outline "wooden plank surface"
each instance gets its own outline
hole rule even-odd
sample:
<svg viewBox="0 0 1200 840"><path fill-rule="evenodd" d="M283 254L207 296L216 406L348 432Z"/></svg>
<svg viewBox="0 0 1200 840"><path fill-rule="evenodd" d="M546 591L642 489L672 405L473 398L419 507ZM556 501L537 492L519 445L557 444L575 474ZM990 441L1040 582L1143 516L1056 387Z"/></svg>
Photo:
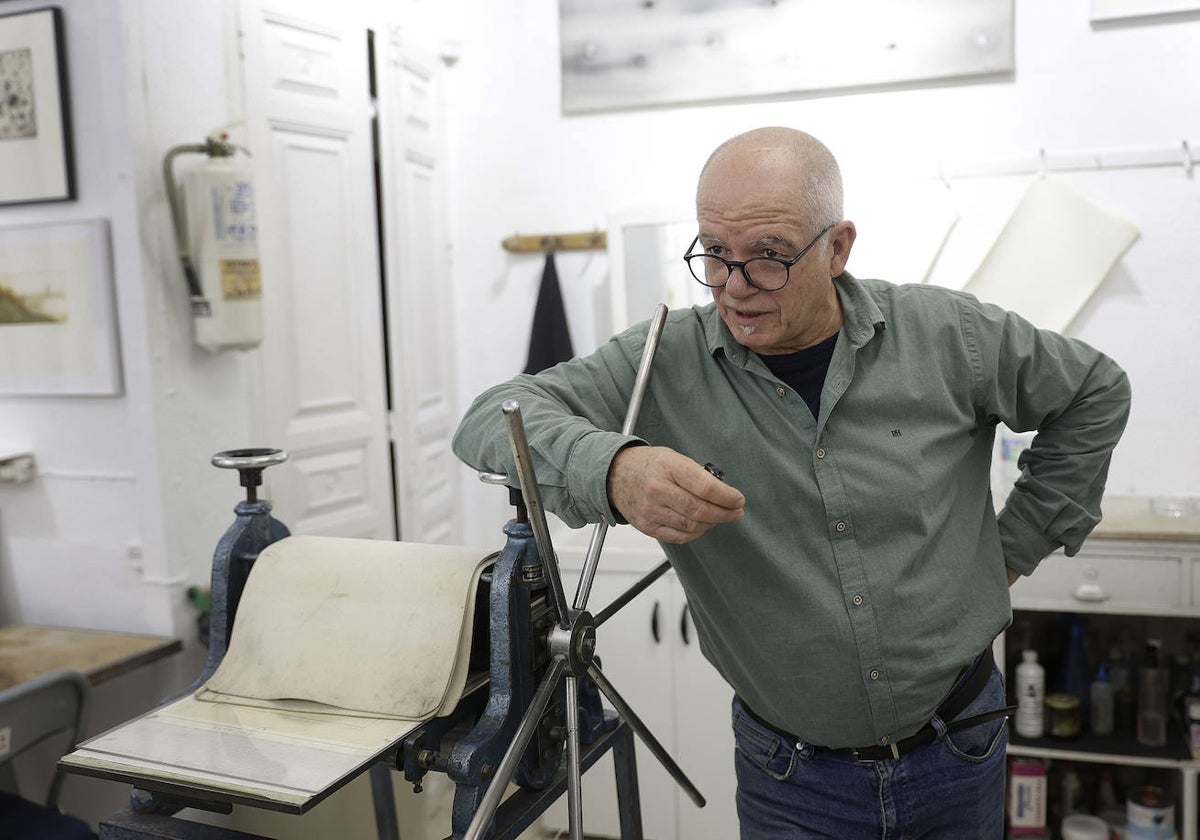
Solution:
<svg viewBox="0 0 1200 840"><path fill-rule="evenodd" d="M182 650L181 640L172 638L34 625L11 625L0 628L0 689L7 688L47 672L64 668L81 672L95 685Z"/></svg>
<svg viewBox="0 0 1200 840"><path fill-rule="evenodd" d="M1178 516L1169 516L1155 512L1155 500L1151 497L1106 495L1101 504L1103 517L1092 533L1091 538L1114 539L1185 541L1200 541L1200 501L1195 498L1180 498L1172 500L1189 509Z"/></svg>

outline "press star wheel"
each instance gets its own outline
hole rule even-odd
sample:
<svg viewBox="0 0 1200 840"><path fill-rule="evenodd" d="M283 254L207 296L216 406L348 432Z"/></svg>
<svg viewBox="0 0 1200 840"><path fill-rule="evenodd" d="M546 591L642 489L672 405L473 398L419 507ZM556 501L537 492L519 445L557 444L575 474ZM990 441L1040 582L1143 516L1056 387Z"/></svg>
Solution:
<svg viewBox="0 0 1200 840"><path fill-rule="evenodd" d="M555 619L543 638L552 660L482 798L463 840L481 840L485 837L506 790L561 680L565 682L566 744L566 767L569 828L570 840L583 840L579 703L580 679L589 678L697 806L705 806L704 798L603 673L595 657L598 628L666 571L668 564L664 561L595 616L587 610L588 600L608 525L598 523L591 539L573 602L568 605L541 501L518 401L510 400L503 404L502 411L524 498L547 585L547 598ZM652 321L621 433L631 435L642 402L668 309L660 303Z"/></svg>

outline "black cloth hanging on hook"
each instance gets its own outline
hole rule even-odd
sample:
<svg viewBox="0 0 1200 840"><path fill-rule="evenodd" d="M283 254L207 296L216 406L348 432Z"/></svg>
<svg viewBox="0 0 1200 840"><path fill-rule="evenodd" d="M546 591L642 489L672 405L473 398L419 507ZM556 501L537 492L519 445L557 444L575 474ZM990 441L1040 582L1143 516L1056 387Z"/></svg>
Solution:
<svg viewBox="0 0 1200 840"><path fill-rule="evenodd" d="M570 335L554 258L554 254L551 250L547 254L533 320L527 360L523 373L534 374L574 356Z"/></svg>

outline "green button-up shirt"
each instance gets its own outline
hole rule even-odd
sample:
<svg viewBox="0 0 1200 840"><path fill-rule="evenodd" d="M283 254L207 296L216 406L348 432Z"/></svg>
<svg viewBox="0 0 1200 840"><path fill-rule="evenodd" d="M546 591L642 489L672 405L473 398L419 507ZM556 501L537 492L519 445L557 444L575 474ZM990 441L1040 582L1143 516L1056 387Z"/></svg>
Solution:
<svg viewBox="0 0 1200 840"><path fill-rule="evenodd" d="M928 720L959 674L1012 620L1005 566L1027 575L1059 545L1072 555L1100 518L1100 502L1112 450L1124 428L1131 393L1124 373L1113 361L1082 342L1035 328L1019 317L962 293L926 286L900 286L843 275L835 280L845 318L823 388L819 418L751 352L734 340L712 304L669 313L634 437L619 435L649 325L631 327L592 354L488 390L473 403L454 438L455 453L475 468L517 475L499 408L506 398L519 400L544 505L572 527L615 518L605 491L609 464L618 450L636 441L668 446L702 463L713 461L747 498L742 521L717 526L687 545L662 545L689 599L703 652L749 706L768 721L817 745L840 747L887 743L911 734ZM1000 420L1015 431L1038 431L1021 461L1022 475L998 517L989 492L994 429Z"/></svg>

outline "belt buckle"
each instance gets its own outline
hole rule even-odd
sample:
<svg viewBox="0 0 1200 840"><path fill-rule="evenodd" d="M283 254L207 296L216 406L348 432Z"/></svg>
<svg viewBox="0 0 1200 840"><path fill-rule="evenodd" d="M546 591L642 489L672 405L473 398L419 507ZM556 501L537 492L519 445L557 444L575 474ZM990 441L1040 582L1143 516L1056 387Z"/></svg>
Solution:
<svg viewBox="0 0 1200 840"><path fill-rule="evenodd" d="M887 745L890 750L892 758L898 760L901 756L897 742L893 741ZM871 748L856 748L851 751L855 758L861 760L877 760L873 758L864 759L859 753L869 749L872 750L877 749L873 747Z"/></svg>

